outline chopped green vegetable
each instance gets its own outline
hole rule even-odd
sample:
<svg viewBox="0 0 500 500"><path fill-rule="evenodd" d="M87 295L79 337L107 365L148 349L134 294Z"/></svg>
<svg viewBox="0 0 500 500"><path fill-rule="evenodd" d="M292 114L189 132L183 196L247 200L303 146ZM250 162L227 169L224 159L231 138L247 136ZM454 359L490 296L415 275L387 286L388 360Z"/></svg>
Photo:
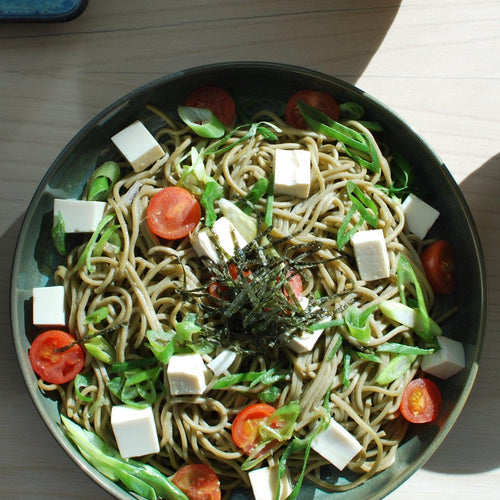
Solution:
<svg viewBox="0 0 500 500"><path fill-rule="evenodd" d="M269 181L265 178L259 178L247 195L236 202L236 206L241 209L244 213L249 214L253 210L256 203L267 193Z"/></svg>
<svg viewBox="0 0 500 500"><path fill-rule="evenodd" d="M214 144L205 150L205 154L209 155L212 154L218 154L223 153L242 143L247 141L257 135L257 133L261 133L266 140L278 140L277 136L274 133L271 128L277 131L281 131L276 125L266 122L256 122L258 123L244 124L233 129L218 141ZM244 135L233 142L228 143L229 138L230 140L238 131L248 129L248 130Z"/></svg>
<svg viewBox="0 0 500 500"><path fill-rule="evenodd" d="M107 214L101 221L94 232L91 236L77 262L75 269L79 269L85 265L89 272L94 272L94 268L90 262L96 242L103 231L106 227L114 218L114 214Z"/></svg>
<svg viewBox="0 0 500 500"><path fill-rule="evenodd" d="M256 220L247 214L235 204L225 198L219 199L219 206L223 215L233 224L236 229L243 237L248 242L253 240L257 237L258 229Z"/></svg>
<svg viewBox="0 0 500 500"><path fill-rule="evenodd" d="M98 309L97 309L90 314L86 316L84 320L84 324L90 324L99 323L105 320L108 316L109 312L109 307L105 306Z"/></svg>
<svg viewBox="0 0 500 500"><path fill-rule="evenodd" d="M66 254L66 239L65 224L64 220L60 211L57 214L57 222L53 227L51 231L52 238L56 249L59 254L63 256Z"/></svg>
<svg viewBox="0 0 500 500"><path fill-rule="evenodd" d="M225 131L225 126L210 110L206 109L193 107L179 106L178 111L179 116L184 123L195 133L201 137L208 138L218 138L223 136Z"/></svg>
<svg viewBox="0 0 500 500"><path fill-rule="evenodd" d="M75 378L74 381L75 395L76 393L77 398L86 403L92 402L92 396L84 396L81 391L87 387L91 384L91 379L90 375L86 374L78 373Z"/></svg>
<svg viewBox="0 0 500 500"><path fill-rule="evenodd" d="M155 403L157 398L157 390L155 386L162 371L162 366L155 366L145 370L137 368L122 372L108 382L107 386L110 392L121 401L126 404L133 407L142 408Z"/></svg>
<svg viewBox="0 0 500 500"><path fill-rule="evenodd" d="M352 206L343 221L337 233L337 244L339 251L349 242L351 238L358 230L365 221L372 227L378 227L378 210L376 204L366 195L362 191L354 182L348 180L346 188L348 196L352 202ZM347 228L356 211L360 214L360 219L351 229L347 231Z"/></svg>
<svg viewBox="0 0 500 500"><path fill-rule="evenodd" d="M363 106L355 102L347 102L339 104L339 115L341 119L348 120L359 120L365 115L365 111Z"/></svg>
<svg viewBox="0 0 500 500"><path fill-rule="evenodd" d="M415 272L410 263L404 255L400 255L398 262L397 269L398 288L399 288L401 303L406 305L406 296L405 291L408 284L413 285L417 299L418 305L418 310L415 320L414 331L427 343L433 343L436 335L441 335L442 332L438 325L430 318L426 306L423 292Z"/></svg>
<svg viewBox="0 0 500 500"><path fill-rule="evenodd" d="M180 490L165 476L152 466L133 459L123 459L116 449L107 444L96 434L81 427L66 417L61 415L61 420L67 432L68 436L77 447L88 462L105 476L115 482L120 481L129 491L149 500L155 500L162 498L173 500L189 500L187 496Z"/></svg>
<svg viewBox="0 0 500 500"><path fill-rule="evenodd" d="M192 336L201 331L201 327L195 323L196 317L188 317L186 320L177 324L175 332L168 332L148 330L146 334L149 344L145 344L152 351L156 358L163 364L167 364L172 356L177 353L192 352L195 344L192 343Z"/></svg>
<svg viewBox="0 0 500 500"><path fill-rule="evenodd" d="M212 227L217 218L214 206L214 202L219 199L223 196L223 187L214 180L209 180L206 184L201 197L200 202L205 209L205 227Z"/></svg>
<svg viewBox="0 0 500 500"><path fill-rule="evenodd" d="M348 328L350 334L361 343L365 343L369 341L371 337L371 329L368 321L371 314L379 305L375 305L363 311L353 305L347 308L345 312L345 323Z"/></svg>
<svg viewBox="0 0 500 500"><path fill-rule="evenodd" d="M272 385L279 381L285 380L286 375L276 373L276 368L272 368L266 371L239 373L233 374L220 378L212 388L216 390L221 389L225 389L244 382L251 382L250 387L253 387L260 383L267 385Z"/></svg>
<svg viewBox="0 0 500 500"><path fill-rule="evenodd" d="M426 355L431 354L436 352L436 348L421 348L416 346L412 346L398 343L386 343L381 345L377 348L377 352L388 352L413 356Z"/></svg>
<svg viewBox="0 0 500 500"><path fill-rule="evenodd" d="M88 353L92 355L94 358L107 364L114 363L116 355L114 347L101 335L97 336L93 336L85 341L85 347Z"/></svg>
<svg viewBox="0 0 500 500"><path fill-rule="evenodd" d="M88 201L106 201L116 183L119 179L121 174L119 164L113 161L106 161L95 170L89 181L89 191L87 197Z"/></svg>
<svg viewBox="0 0 500 500"><path fill-rule="evenodd" d="M416 177L415 172L408 160L400 153L396 151L392 153L392 160L390 164L392 175L393 173L394 180L390 187L386 187L381 185L376 185L377 188L390 195L403 196L410 193L413 187Z"/></svg>
<svg viewBox="0 0 500 500"><path fill-rule="evenodd" d="M299 101L298 108L310 128L316 132L335 139L343 143L346 153L350 156L362 166L374 172L380 172L380 164L377 152L373 143L366 134L361 133L334 120L318 109L303 102ZM355 151L369 155L365 159Z"/></svg>
<svg viewBox="0 0 500 500"><path fill-rule="evenodd" d="M298 108L310 128L316 132L335 139L350 147L366 153L370 153L370 149L364 136L353 129L333 120L327 115L318 109L299 100Z"/></svg>
<svg viewBox="0 0 500 500"><path fill-rule="evenodd" d="M267 227L271 227L273 224L273 217L274 195L274 175L275 174L271 173L270 178L268 185L267 191L266 208L264 219L264 223Z"/></svg>
<svg viewBox="0 0 500 500"><path fill-rule="evenodd" d="M143 368L157 364L157 359L154 357L150 357L148 358L141 358L133 359L128 361L118 362L113 363L108 370L108 373L112 374L115 373L119 373L131 370L138 368Z"/></svg>
<svg viewBox="0 0 500 500"><path fill-rule="evenodd" d="M301 410L300 404L296 401L290 403L279 408L267 418L265 420L259 427L259 432L262 442L268 443L271 441L276 440L282 442L286 441L292 437L294 427Z"/></svg>
<svg viewBox="0 0 500 500"><path fill-rule="evenodd" d="M401 377L403 375L409 370L412 364L415 360L417 356L413 355L399 354L393 358L377 377L376 383L382 385L386 385Z"/></svg>
<svg viewBox="0 0 500 500"><path fill-rule="evenodd" d="M344 387L348 387L350 383L351 363L351 351L348 349L344 350L343 363L342 378Z"/></svg>

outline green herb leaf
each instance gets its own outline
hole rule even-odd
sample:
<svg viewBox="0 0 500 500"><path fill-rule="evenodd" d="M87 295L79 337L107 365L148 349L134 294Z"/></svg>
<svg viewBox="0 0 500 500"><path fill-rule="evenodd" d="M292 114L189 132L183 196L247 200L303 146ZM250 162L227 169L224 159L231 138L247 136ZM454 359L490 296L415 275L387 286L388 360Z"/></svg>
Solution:
<svg viewBox="0 0 500 500"><path fill-rule="evenodd" d="M57 222L53 227L51 231L52 238L56 249L59 254L63 256L66 254L66 239L65 224L64 220L60 211L57 214Z"/></svg>
<svg viewBox="0 0 500 500"><path fill-rule="evenodd" d="M225 131L224 124L210 110L206 109L193 107L179 106L178 111L179 116L184 123L195 133L201 137L208 138L218 138L223 136Z"/></svg>

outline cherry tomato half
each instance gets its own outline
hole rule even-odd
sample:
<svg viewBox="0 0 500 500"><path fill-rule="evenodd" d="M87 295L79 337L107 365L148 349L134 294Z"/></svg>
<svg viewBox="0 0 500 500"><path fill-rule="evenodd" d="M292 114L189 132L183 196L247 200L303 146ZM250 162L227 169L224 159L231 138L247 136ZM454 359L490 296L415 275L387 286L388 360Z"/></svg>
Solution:
<svg viewBox="0 0 500 500"><path fill-rule="evenodd" d="M442 397L439 389L435 383L429 379L423 378L412 379L406 387L403 394L400 406L400 410L405 419L413 423L427 423L436 419L440 410L442 402Z"/></svg>
<svg viewBox="0 0 500 500"><path fill-rule="evenodd" d="M208 109L214 113L220 121L226 125L230 125L234 121L235 117L236 109L234 100L228 92L220 87L212 86L205 86L193 91L188 97L185 103L186 106Z"/></svg>
<svg viewBox="0 0 500 500"><path fill-rule="evenodd" d="M208 292L211 296L219 298L223 297L227 291L228 287L220 283L216 282L211 282L208 287ZM239 277L239 272L237 267L235 263L231 262L228 266L228 271L232 279L236 282ZM251 275L251 271L246 269L241 272L244 277L248 277Z"/></svg>
<svg viewBox="0 0 500 500"><path fill-rule="evenodd" d="M36 374L40 376L45 382L56 384L63 384L74 379L83 367L85 360L85 353L81 346L77 344L68 349L60 351L58 350L73 343L75 340L69 333L58 330L48 330L37 336L31 346L29 353L29 357L31 365Z"/></svg>
<svg viewBox="0 0 500 500"><path fill-rule="evenodd" d="M172 480L174 484L188 496L190 500L221 500L220 482L215 472L208 466L204 464L189 464L180 469L174 476Z"/></svg>
<svg viewBox="0 0 500 500"><path fill-rule="evenodd" d="M258 430L259 424L275 412L275 408L270 405L263 403L255 403L246 407L237 414L232 424L232 437L235 444L239 448L248 456L259 443L259 437Z"/></svg>
<svg viewBox="0 0 500 500"><path fill-rule="evenodd" d="M326 92L310 90L300 90L293 95L288 101L285 112L285 121L291 126L295 128L304 129L308 128L307 124L304 119L297 106L298 100L318 109L334 120L338 120L339 116L339 106L335 98Z"/></svg>
<svg viewBox="0 0 500 500"><path fill-rule="evenodd" d="M200 204L197 200L190 192L183 188L175 186L170 186L160 191L153 196L150 201L147 210L147 222L151 232L160 237L169 240L176 240L184 237L191 233L199 223L201 216L201 208Z"/></svg>
<svg viewBox="0 0 500 500"><path fill-rule="evenodd" d="M425 272L427 278L434 292L438 294L445 295L453 293L456 287L457 278L456 271L456 261L452 245L447 240L440 240L425 249L421 255L421 259Z"/></svg>

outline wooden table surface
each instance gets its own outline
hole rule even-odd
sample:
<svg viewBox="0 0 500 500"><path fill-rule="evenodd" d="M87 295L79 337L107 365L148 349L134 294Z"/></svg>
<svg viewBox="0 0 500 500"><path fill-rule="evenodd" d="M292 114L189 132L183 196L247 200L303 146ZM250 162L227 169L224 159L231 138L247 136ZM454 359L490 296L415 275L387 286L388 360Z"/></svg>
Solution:
<svg viewBox="0 0 500 500"><path fill-rule="evenodd" d="M431 145L447 165L466 196L477 223L484 250L489 281L489 309L486 336L477 380L469 399L451 434L425 466L388 497L392 500L448 498L500 498L500 340L498 329L500 322L500 202L500 2L496 0L373 0L245 1L91 0L83 15L69 22L44 24L0 24L0 277L2 285L0 324L0 499L107 499L111 497L92 482L61 449L39 417L22 380L12 342L9 315L9 292L10 266L22 216L40 180L64 145L99 111L138 86L169 73L206 63L258 60L303 66L342 78L379 98L405 119Z"/></svg>

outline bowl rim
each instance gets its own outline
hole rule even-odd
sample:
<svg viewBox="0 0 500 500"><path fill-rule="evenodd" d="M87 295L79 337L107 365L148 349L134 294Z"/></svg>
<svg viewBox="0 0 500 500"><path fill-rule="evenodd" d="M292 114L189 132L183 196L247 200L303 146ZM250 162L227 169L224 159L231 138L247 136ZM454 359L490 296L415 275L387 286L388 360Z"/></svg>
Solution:
<svg viewBox="0 0 500 500"><path fill-rule="evenodd" d="M21 342L21 327L17 321L18 299L16 295L16 280L21 266L20 249L28 228L27 224L55 169L94 126L113 113L119 111L120 107L138 95L143 94L161 85L167 85L176 80L213 71L235 70L239 69L258 71L274 70L280 72L291 72L295 76L300 75L343 88L349 92L362 95L403 125L413 137L435 161L443 167L443 172L460 206L464 213L474 247L479 272L480 316L478 320L476 344L472 356L472 362L466 382L460 391L460 395L442 428L422 454L396 479L385 485L370 498L380 499L394 491L424 465L442 443L455 423L467 400L474 384L478 369L478 364L485 336L487 309L487 289L484 256L477 228L469 207L461 190L448 169L430 145L397 113L375 97L356 86L329 74L305 67L283 63L259 61L226 61L195 66L166 74L137 87L115 100L92 118L73 136L56 157L43 176L36 189L23 216L14 251L14 258L11 264L10 295L10 305L11 327L18 363L32 401L46 426L59 444L77 465L81 469L97 484L106 491L117 498L128 500L135 498L104 476L86 461L76 447L63 435L60 423L49 419L41 400L46 399L39 389L37 384L32 384L33 374L31 369L22 359L24 348Z"/></svg>

